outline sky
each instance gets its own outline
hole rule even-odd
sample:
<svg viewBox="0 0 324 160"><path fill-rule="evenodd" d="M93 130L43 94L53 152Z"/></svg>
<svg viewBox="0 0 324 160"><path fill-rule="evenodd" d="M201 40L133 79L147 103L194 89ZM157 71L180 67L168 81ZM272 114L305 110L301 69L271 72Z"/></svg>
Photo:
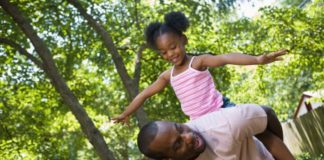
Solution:
<svg viewBox="0 0 324 160"><path fill-rule="evenodd" d="M236 7L237 5L237 12L239 17L245 17L252 18L258 15L258 9L262 7L272 5L270 6L277 5L279 2L279 0L237 0Z"/></svg>
<svg viewBox="0 0 324 160"><path fill-rule="evenodd" d="M278 4L280 0L236 0L235 4L235 8L237 8L238 18L246 17L251 18L252 18L258 15L258 9L265 6L272 5L278 5ZM159 0L147 0L146 2L151 3L149 4L154 5ZM165 3L168 3L168 0L164 0Z"/></svg>

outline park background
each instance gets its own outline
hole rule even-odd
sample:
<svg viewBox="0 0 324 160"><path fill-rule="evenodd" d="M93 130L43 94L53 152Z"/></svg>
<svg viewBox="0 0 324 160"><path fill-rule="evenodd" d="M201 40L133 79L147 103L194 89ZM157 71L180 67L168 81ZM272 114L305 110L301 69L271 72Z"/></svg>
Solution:
<svg viewBox="0 0 324 160"><path fill-rule="evenodd" d="M306 91L315 91L324 89L323 55L324 43L324 2L320 0L283 0L261 1L209 0L98 0L0 0L0 19L0 159L97 159L136 160L145 158L139 153L136 144L136 137L139 127L151 120L167 120L181 122L185 122L189 119L182 113L179 103L170 87L146 101L144 105L131 119L129 127L113 124L109 119L119 114L136 94L155 80L162 71L171 67L144 44L143 30L150 22L163 20L163 15L171 11L182 11L190 20L190 27L186 34L189 40L187 51L196 55L205 53L222 54L237 51L252 55L259 55L284 48L289 49L289 53L284 56L284 60L267 65L251 66L227 66L211 69L217 88L235 103L255 103L271 106L276 112L283 123L292 119L302 93ZM305 151L296 155L300 159L310 159L311 155Z"/></svg>

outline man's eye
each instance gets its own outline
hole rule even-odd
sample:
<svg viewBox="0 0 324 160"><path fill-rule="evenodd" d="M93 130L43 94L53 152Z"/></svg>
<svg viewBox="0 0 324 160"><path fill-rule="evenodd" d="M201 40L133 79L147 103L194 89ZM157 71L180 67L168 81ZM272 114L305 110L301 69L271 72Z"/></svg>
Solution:
<svg viewBox="0 0 324 160"><path fill-rule="evenodd" d="M177 129L178 133L182 133L183 132L183 128L178 124L176 124L176 131Z"/></svg>
<svg viewBox="0 0 324 160"><path fill-rule="evenodd" d="M175 145L175 148L176 150L180 148L182 143L182 141L180 140L178 140Z"/></svg>
<svg viewBox="0 0 324 160"><path fill-rule="evenodd" d="M184 131L182 127L179 127L179 132L182 133L184 132L182 131Z"/></svg>
<svg viewBox="0 0 324 160"><path fill-rule="evenodd" d="M182 128L184 127L178 126L178 131L179 133L183 133L184 129Z"/></svg>

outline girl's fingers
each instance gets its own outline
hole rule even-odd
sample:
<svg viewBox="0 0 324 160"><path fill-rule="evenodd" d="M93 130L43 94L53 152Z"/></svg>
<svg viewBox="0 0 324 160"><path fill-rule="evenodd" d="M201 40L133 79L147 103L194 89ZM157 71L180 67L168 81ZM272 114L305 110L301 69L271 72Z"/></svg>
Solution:
<svg viewBox="0 0 324 160"><path fill-rule="evenodd" d="M272 58L284 55L287 53L287 50L280 50L269 54L268 58L269 57Z"/></svg>
<svg viewBox="0 0 324 160"><path fill-rule="evenodd" d="M288 51L287 49L283 49L278 51L277 50L277 54L282 55L286 54Z"/></svg>
<svg viewBox="0 0 324 160"><path fill-rule="evenodd" d="M282 61L284 59L281 57L276 57L275 60L278 61Z"/></svg>

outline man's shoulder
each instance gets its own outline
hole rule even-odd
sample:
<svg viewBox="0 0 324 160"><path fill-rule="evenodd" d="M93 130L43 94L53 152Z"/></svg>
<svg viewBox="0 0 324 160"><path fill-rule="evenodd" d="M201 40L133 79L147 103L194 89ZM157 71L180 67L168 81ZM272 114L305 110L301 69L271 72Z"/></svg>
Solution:
<svg viewBox="0 0 324 160"><path fill-rule="evenodd" d="M196 131L203 132L205 132L209 130L216 130L221 129L225 126L228 125L228 121L226 117L222 114L222 108L221 110L209 113L194 120L192 120L186 123L190 128Z"/></svg>
<svg viewBox="0 0 324 160"><path fill-rule="evenodd" d="M217 157L215 153L208 147L206 147L205 151L200 154L199 157L198 157L194 160L213 160L217 159Z"/></svg>

